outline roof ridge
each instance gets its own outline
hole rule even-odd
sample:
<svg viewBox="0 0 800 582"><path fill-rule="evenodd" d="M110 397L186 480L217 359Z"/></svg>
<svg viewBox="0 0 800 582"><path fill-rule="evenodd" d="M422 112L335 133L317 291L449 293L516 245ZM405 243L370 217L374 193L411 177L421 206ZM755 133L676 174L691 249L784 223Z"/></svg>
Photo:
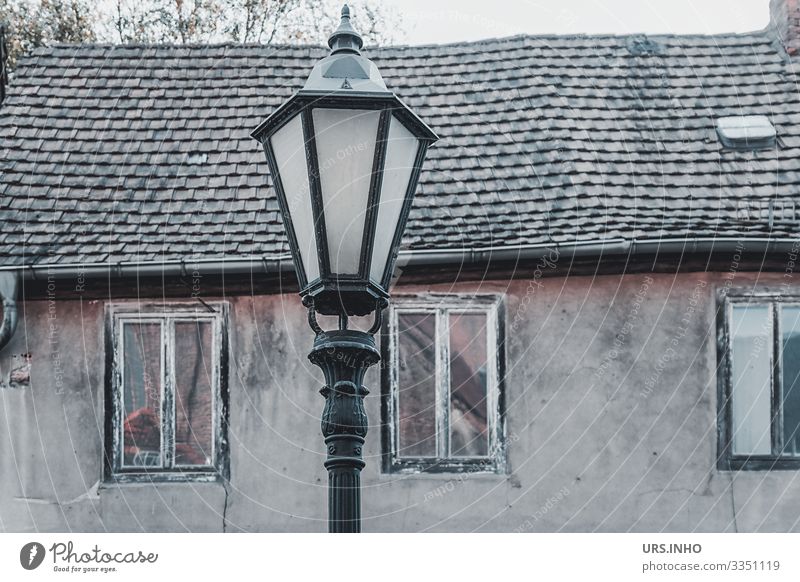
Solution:
<svg viewBox="0 0 800 582"><path fill-rule="evenodd" d="M641 32L633 33L603 33L599 34L585 33L567 33L561 34L557 33L539 34L520 34L502 37L493 37L469 41L463 41L448 43L430 43L415 45L390 45L383 47L378 47L379 49L418 48L427 48L463 46L503 42L527 39L537 40L556 39L564 40L585 39L626 39L640 37L659 39L701 39L724 38L736 38L768 36L769 28L744 32L730 32L707 34L696 33L688 34L648 33Z"/></svg>
<svg viewBox="0 0 800 582"><path fill-rule="evenodd" d="M707 34L698 33L684 34L654 33L611 33L593 34L589 33L551 34L519 34L501 37L492 37L483 39L445 43L405 44L369 46L364 50L382 51L386 50L460 47L528 40L547 40L552 39L565 40L588 39L627 39L641 37L656 39L702 39L764 37L771 40L769 27L764 29L742 32L730 32ZM192 43L183 44L175 43L55 43L35 49L31 54L55 48L99 48L114 49L123 48L146 49L197 49L220 48L261 48L307 50L329 50L322 44L298 44L278 43L272 44L226 42Z"/></svg>
<svg viewBox="0 0 800 582"><path fill-rule="evenodd" d="M168 48L172 49L191 48L221 48L225 47L238 48L283 48L310 49L308 48L330 50L323 45L303 44L272 44L250 43L239 43L231 41L224 42L196 43L188 43L184 44L174 43L104 43L100 42L86 43L52 43L43 47L38 47L34 50L53 48L76 48L80 47L93 48Z"/></svg>

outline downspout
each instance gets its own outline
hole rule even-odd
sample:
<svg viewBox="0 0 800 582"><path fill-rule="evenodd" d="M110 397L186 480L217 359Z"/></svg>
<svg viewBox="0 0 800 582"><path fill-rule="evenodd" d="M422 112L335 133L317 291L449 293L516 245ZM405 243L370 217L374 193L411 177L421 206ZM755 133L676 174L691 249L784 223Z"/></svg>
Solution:
<svg viewBox="0 0 800 582"><path fill-rule="evenodd" d="M8 344L16 330L18 319L18 313L16 300L19 281L19 277L17 271L0 271L0 298L2 301L2 324L0 324L0 351Z"/></svg>

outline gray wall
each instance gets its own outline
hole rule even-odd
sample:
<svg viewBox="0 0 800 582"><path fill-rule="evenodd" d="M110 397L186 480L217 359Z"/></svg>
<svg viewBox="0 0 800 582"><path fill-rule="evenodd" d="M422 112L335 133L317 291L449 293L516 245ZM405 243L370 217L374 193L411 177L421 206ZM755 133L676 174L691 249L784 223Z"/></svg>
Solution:
<svg viewBox="0 0 800 582"><path fill-rule="evenodd" d="M371 370L366 383L372 389L367 408L372 422L363 481L364 531L797 531L800 482L792 471L734 473L716 470L716 289L725 284L727 274L678 274L538 278L456 285L398 287L394 292L504 292L507 330L506 383L509 475L389 475L380 473L379 374ZM324 455L319 425L321 373L305 359L313 338L296 295L225 298L231 303L230 422L231 483L133 484L110 486L101 484L104 381L103 301L26 301L17 334L0 355L2 381L31 354L30 387L0 389L0 529L7 531L251 531L324 531L326 514ZM735 286L783 281L782 274L739 274Z"/></svg>

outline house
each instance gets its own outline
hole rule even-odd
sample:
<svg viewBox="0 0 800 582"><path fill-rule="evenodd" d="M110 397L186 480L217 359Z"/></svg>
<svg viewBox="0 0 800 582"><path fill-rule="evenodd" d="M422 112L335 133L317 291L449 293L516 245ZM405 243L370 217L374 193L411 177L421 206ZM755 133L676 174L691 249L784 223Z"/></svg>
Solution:
<svg viewBox="0 0 800 582"><path fill-rule="evenodd" d="M800 5L794 0L771 0L772 24L761 32L707 36L528 36L437 46L375 48L368 51L388 83L442 138L429 152L412 212L380 343L384 358L367 375L370 423L362 482L364 531L797 531L800 463L800 279L795 275L800 249L800 102L796 69L800 47ZM266 164L250 131L299 87L323 48L258 46L80 46L45 47L20 61L0 109L0 292L4 304L0 341L0 529L16 531L324 531L326 516L326 475L319 423L321 375L306 358L311 342Z"/></svg>

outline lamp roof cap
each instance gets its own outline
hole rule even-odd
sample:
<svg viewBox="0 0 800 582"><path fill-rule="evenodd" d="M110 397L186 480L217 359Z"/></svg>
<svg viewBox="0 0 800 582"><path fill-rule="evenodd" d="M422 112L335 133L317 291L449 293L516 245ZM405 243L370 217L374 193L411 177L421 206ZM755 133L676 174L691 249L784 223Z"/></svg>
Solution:
<svg viewBox="0 0 800 582"><path fill-rule="evenodd" d="M363 40L361 36L352 26L350 20L350 9L346 3L341 10L341 19L338 29L331 34L328 40L328 44L331 49L331 55L346 53L351 53L360 55L360 50L363 46Z"/></svg>

